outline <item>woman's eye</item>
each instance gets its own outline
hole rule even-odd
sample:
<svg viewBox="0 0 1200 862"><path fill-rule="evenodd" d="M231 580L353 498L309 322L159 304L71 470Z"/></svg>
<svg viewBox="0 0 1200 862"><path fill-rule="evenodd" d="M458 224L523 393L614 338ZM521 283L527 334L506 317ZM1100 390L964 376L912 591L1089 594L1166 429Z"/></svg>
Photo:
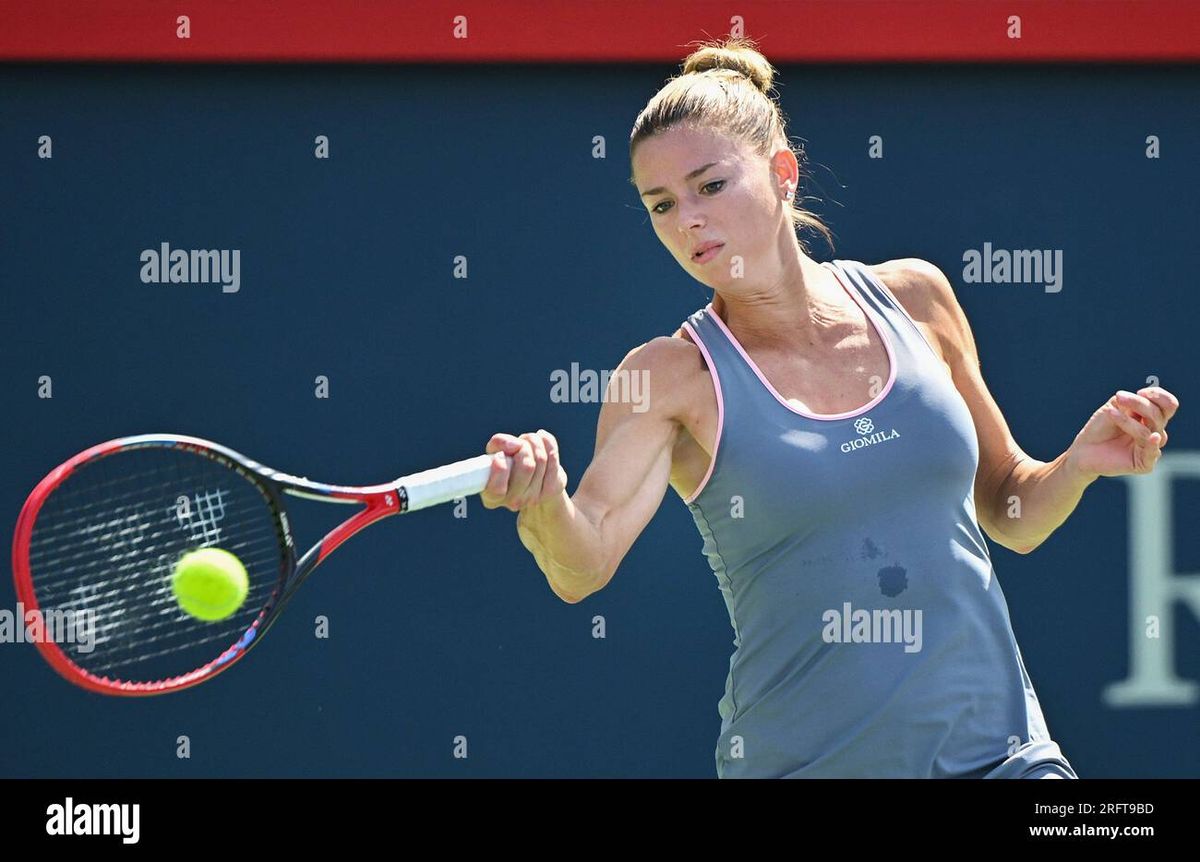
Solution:
<svg viewBox="0 0 1200 862"><path fill-rule="evenodd" d="M716 180L706 183L701 187L702 191L709 189L710 187L717 186L714 192L719 191L723 188L726 182L725 180ZM665 204L669 204L669 201L663 201L652 208L652 212L658 214L662 214L667 210L659 209Z"/></svg>

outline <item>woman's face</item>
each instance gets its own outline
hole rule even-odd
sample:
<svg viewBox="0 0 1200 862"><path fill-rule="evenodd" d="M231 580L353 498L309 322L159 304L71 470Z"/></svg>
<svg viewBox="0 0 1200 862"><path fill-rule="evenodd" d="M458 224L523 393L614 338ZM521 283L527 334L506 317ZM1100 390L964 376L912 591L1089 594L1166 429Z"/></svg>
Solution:
<svg viewBox="0 0 1200 862"><path fill-rule="evenodd" d="M785 149L770 161L756 154L740 142L710 131L675 127L642 141L633 152L632 176L659 239L685 271L710 288L732 284L735 278L751 278L752 263L767 259L776 244L782 220L788 219L780 189L787 171ZM708 242L722 243L722 247L697 259L695 252Z"/></svg>

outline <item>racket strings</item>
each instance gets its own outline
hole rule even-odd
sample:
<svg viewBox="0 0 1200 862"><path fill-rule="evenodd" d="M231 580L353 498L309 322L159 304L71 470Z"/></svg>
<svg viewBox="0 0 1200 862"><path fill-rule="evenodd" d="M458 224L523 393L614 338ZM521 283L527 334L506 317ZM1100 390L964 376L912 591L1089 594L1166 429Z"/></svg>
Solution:
<svg viewBox="0 0 1200 862"><path fill-rule="evenodd" d="M28 557L34 592L42 612L69 611L86 614L92 623L88 638L58 645L79 666L92 674L136 666L139 681L156 681L184 675L214 660L245 633L278 590L287 554L272 501L254 481L223 463L191 451L165 447L146 447L121 451L81 465L45 499L33 527ZM220 547L236 555L247 570L250 588L246 600L233 615L216 623L198 620L180 609L171 587L174 567L183 555L200 547Z"/></svg>
<svg viewBox="0 0 1200 862"><path fill-rule="evenodd" d="M112 521L123 516L138 517L144 514L145 502L149 496L168 492L179 487L180 477L176 475L159 477L159 481L154 482L154 477L134 475L99 483L88 489L88 497L83 501L56 498L62 491L61 485L47 501L48 505L52 500L60 517L57 521L39 527L51 535L55 530L74 533L79 529L74 520L99 512ZM219 508L220 502L207 495L202 499L196 500L182 493L172 501L171 507L181 522L205 517L204 512ZM141 450L134 450L129 453L121 453L127 457Z"/></svg>
<svg viewBox="0 0 1200 862"><path fill-rule="evenodd" d="M162 556L170 557L176 550L169 541L164 541L166 533L161 531L140 540L151 544L114 541L108 543L109 550L116 552L103 559L97 557L91 549L80 549L67 554L54 557L46 556L44 552L30 555L30 562L45 570L62 573L64 577L58 581L48 576L39 589L51 593L88 575L87 567L110 571L120 568L124 562L135 559L147 559L154 556L156 551ZM278 536L273 528L234 546L219 545L244 560L256 554L276 555L278 546ZM97 541L107 541L103 535ZM174 565L175 559L170 558L169 563ZM127 546L129 550L120 550ZM205 546L197 543L196 547Z"/></svg>
<svg viewBox="0 0 1200 862"><path fill-rule="evenodd" d="M164 618L158 622L149 625L139 621L138 628L145 636L139 639L136 644L116 645L106 650L107 659L91 663L88 668L91 673L104 673L116 668L126 668L177 652L204 645L220 644L222 649L232 644L247 630L247 625L222 628L185 641L171 640L167 637L151 635L154 629L167 627L176 628L178 607L173 597L168 597L170 605L158 611ZM248 596L246 604L260 611L272 591L264 589ZM93 643L101 646L111 639L104 632L108 627L99 627ZM205 652L211 658L216 658L210 646ZM174 631L169 634L177 637L179 633ZM135 645L137 651L130 653Z"/></svg>
<svg viewBox="0 0 1200 862"><path fill-rule="evenodd" d="M213 654L213 645L223 644L222 650L230 645L245 633L247 626L241 626L222 630L195 640L155 650L147 648L143 649L136 657L97 662L89 668L89 672L99 675L108 675L114 669L126 669L137 664L170 657L182 650L205 646L205 654ZM129 681L156 681L171 677L156 677L155 679L135 680ZM172 676L183 676L182 672ZM153 646L152 641L147 647Z"/></svg>
<svg viewBox="0 0 1200 862"><path fill-rule="evenodd" d="M92 637L93 648L104 647L103 658L87 662L87 670L94 674L106 673L117 668L130 668L157 658L204 645L219 644L219 649L207 648L203 653L211 660L240 637L249 626L242 624L229 628L216 629L210 624L205 634L188 639L180 639L177 616L179 609L172 596L169 605L158 612L162 617L157 623L148 623L144 620L153 618L153 614L143 614L135 620L98 627ZM140 636L135 643L113 638L110 632L129 625L137 626ZM247 599L258 612L272 591L261 590L258 595ZM172 675L181 676L186 670ZM156 680L170 677L155 676ZM166 630L155 634L155 629Z"/></svg>
<svg viewBox="0 0 1200 862"><path fill-rule="evenodd" d="M180 609L168 583L158 591L159 595L148 601L144 600L138 603L138 610L142 611L136 620L140 636L138 642L148 641L157 639L151 634L155 628L174 626ZM102 620L93 628L97 644L113 639L110 633L130 624L128 603L122 600L106 603L91 603L76 606L74 610L91 610ZM268 584L247 593L246 604L261 608L274 590L272 585ZM152 625L146 624L142 621L157 615L169 615L167 619ZM67 609L67 604L57 606L59 610Z"/></svg>

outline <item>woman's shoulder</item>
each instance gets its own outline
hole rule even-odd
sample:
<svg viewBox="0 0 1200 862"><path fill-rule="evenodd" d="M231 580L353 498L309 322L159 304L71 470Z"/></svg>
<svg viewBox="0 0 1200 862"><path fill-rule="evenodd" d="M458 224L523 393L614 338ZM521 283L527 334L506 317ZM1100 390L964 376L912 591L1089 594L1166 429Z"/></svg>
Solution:
<svg viewBox="0 0 1200 862"><path fill-rule="evenodd" d="M686 329L681 326L669 336L665 335L657 336L631 350L622 362L621 367L631 370L646 370L654 372L658 376L678 382L683 378L706 367L699 349L692 340Z"/></svg>
<svg viewBox="0 0 1200 862"><path fill-rule="evenodd" d="M707 367L699 350L682 327L670 336L657 336L629 350L615 371L614 375L640 375L651 393L650 401L652 409L673 417L688 408L697 391L696 383Z"/></svg>
<svg viewBox="0 0 1200 862"><path fill-rule="evenodd" d="M656 385L660 391L671 390L684 391L688 383L696 380L698 375L707 372L707 365L700 350L682 325L670 335L657 336L631 350L622 362L620 367L632 370L644 370L650 372L651 385Z"/></svg>

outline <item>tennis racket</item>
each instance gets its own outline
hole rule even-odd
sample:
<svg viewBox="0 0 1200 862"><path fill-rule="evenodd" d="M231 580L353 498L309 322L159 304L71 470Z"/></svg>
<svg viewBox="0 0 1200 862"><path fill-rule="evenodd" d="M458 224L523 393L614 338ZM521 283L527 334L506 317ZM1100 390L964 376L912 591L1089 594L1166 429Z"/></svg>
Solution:
<svg viewBox="0 0 1200 862"><path fill-rule="evenodd" d="M213 442L186 436L155 434L119 438L87 449L51 471L33 490L19 514L13 545L13 566L17 595L26 613L38 611L42 619L91 619L91 636L66 643L64 638L33 638L44 657L66 680L94 692L124 696L147 696L182 690L210 679L239 661L263 636L303 580L349 537L385 517L417 510L481 492L486 487L493 455L482 455L410 475L385 484L360 487L327 485L275 471ZM176 564L184 554L202 547L219 547L238 556L246 570L250 589L236 613L218 622L204 622L181 610L170 585ZM359 506L356 512L298 558L284 503L286 496Z"/></svg>

